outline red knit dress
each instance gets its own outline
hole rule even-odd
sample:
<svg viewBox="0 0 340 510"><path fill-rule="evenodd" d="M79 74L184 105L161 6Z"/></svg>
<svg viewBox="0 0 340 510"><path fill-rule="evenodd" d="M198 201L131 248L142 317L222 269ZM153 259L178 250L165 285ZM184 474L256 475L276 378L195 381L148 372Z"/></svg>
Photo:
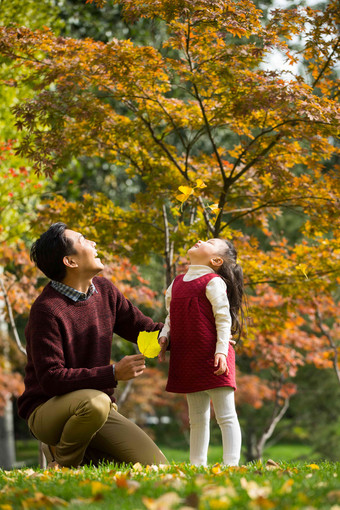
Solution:
<svg viewBox="0 0 340 510"><path fill-rule="evenodd" d="M183 281L183 274L175 278L172 289L170 308L170 360L168 380L166 390L170 392L181 393L191 393L226 386L236 389L235 372L235 352L230 342L227 359L227 363L229 370L229 374L215 375L214 360L217 336L215 321L211 304L206 295L206 287L211 279L220 276L210 273L190 281Z"/></svg>

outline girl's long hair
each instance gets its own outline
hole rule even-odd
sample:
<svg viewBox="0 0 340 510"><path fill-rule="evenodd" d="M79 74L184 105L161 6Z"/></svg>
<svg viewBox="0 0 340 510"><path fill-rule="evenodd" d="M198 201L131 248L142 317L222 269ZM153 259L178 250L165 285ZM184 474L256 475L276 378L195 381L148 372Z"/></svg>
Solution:
<svg viewBox="0 0 340 510"><path fill-rule="evenodd" d="M226 246L225 250L220 255L223 259L223 263L216 272L223 279L227 286L227 292L230 308L231 319L232 321L231 332L235 340L239 340L241 335L244 323L244 317L245 313L243 304L245 299L243 271L241 267L237 262L237 252L233 244L229 241L225 239Z"/></svg>

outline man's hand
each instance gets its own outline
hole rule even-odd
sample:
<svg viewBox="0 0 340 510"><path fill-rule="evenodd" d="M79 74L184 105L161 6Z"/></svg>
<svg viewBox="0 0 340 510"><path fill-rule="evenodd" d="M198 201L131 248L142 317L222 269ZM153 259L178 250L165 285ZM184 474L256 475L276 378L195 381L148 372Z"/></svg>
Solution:
<svg viewBox="0 0 340 510"><path fill-rule="evenodd" d="M119 361L120 362L115 363L115 378L118 382L118 380L127 380L132 379L142 374L145 368L146 368L144 355L140 354L136 355L132 355L126 356Z"/></svg>
<svg viewBox="0 0 340 510"><path fill-rule="evenodd" d="M216 371L213 373L216 375L221 375L225 373L225 371L227 375L229 373L229 369L227 365L226 357L225 355L221 353L216 353L218 354L215 354L214 362L214 366L215 368L218 367Z"/></svg>
<svg viewBox="0 0 340 510"><path fill-rule="evenodd" d="M165 362L165 353L169 342L168 341L167 337L163 336L161 337L159 337L158 341L160 345L161 349L161 350L158 356L159 361L163 362L164 360Z"/></svg>

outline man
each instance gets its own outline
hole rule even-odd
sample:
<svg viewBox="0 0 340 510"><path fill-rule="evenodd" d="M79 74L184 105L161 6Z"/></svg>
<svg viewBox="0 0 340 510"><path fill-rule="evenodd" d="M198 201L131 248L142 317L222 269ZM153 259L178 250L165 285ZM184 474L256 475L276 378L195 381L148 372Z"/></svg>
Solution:
<svg viewBox="0 0 340 510"><path fill-rule="evenodd" d="M109 280L96 276L104 267L96 251L96 243L88 240L81 234L70 229L63 223L54 223L31 247L31 259L44 274L51 280L33 304L25 331L27 348L27 363L25 373L25 391L18 401L19 415L26 420L33 435L44 443L43 450L50 465L73 467L92 461L95 465L102 460L127 463L158 464L167 463L166 458L154 443L140 428L118 413L113 394L119 380L129 380L142 374L145 368L144 357L139 354L125 357L113 365L110 361L112 338L113 332L134 343L140 331L152 331L160 329L161 325L153 322L129 302Z"/></svg>

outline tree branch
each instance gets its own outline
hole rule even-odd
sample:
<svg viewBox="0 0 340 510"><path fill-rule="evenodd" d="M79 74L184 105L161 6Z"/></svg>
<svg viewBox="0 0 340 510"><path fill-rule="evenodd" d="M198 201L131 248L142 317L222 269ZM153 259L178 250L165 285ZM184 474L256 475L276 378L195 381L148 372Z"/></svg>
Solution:
<svg viewBox="0 0 340 510"><path fill-rule="evenodd" d="M316 310L317 324L319 326L320 330L325 337L326 337L333 352L333 364L336 375L339 383L340 383L340 375L339 360L338 349L332 337L329 332L325 329L323 322L323 318L317 303L314 300L315 310Z"/></svg>
<svg viewBox="0 0 340 510"><path fill-rule="evenodd" d="M324 65L319 74L315 80L312 86L313 90L315 88L318 82L322 76L329 65L332 58L340 42L340 38L339 37L332 51Z"/></svg>
<svg viewBox="0 0 340 510"><path fill-rule="evenodd" d="M198 199L203 211L203 215L208 229L211 234L214 235L215 235L215 230L214 226L211 222L207 211L205 206L203 202L203 200L201 196L199 196Z"/></svg>
<svg viewBox="0 0 340 510"><path fill-rule="evenodd" d="M278 403L276 402L272 416L271 421L267 428L263 433L260 439L257 444L257 448L260 453L261 451L261 457L266 442L272 435L277 425L280 421L286 412L289 406L290 400L289 398L286 398L284 404L279 411L279 413L277 409Z"/></svg>
<svg viewBox="0 0 340 510"><path fill-rule="evenodd" d="M166 272L166 284L168 288L171 284L172 278L172 270L171 272L173 257L173 246L170 241L170 236L168 219L166 207L163 202L162 209L163 218L164 226L164 238L165 250Z"/></svg>
<svg viewBox="0 0 340 510"><path fill-rule="evenodd" d="M18 348L23 354L27 355L26 349L24 348L22 344L17 330L12 311L12 309L8 296L4 283L2 278L0 278L0 284L1 288L4 298L8 313L15 340Z"/></svg>

